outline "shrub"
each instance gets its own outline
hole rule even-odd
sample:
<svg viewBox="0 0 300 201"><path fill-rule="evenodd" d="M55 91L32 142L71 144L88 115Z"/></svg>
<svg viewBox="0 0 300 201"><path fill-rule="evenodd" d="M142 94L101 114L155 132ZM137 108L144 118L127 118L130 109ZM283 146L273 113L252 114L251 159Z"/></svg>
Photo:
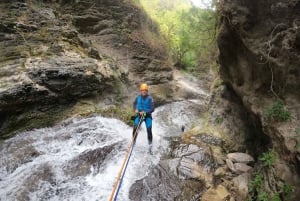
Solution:
<svg viewBox="0 0 300 201"><path fill-rule="evenodd" d="M263 182L263 177L260 173L256 173L255 172L254 177L250 182L250 191L253 191L255 189L261 189Z"/></svg>
<svg viewBox="0 0 300 201"><path fill-rule="evenodd" d="M264 166L265 166L269 167L273 165L276 159L275 153L273 151L270 151L263 153L262 156L259 157L259 160L262 161L263 165Z"/></svg>
<svg viewBox="0 0 300 201"><path fill-rule="evenodd" d="M257 201L269 201L268 196L269 195L265 192L260 192L257 196Z"/></svg>
<svg viewBox="0 0 300 201"><path fill-rule="evenodd" d="M285 199L289 199L289 198L291 195L292 191L292 187L290 185L284 184L281 189L281 192L283 196Z"/></svg>
<svg viewBox="0 0 300 201"><path fill-rule="evenodd" d="M254 176L249 183L249 188L248 201L260 200L258 199L264 197L260 194L264 193L264 191L262 191L262 187L264 180L263 176L261 174L256 172L255 174L254 172Z"/></svg>
<svg viewBox="0 0 300 201"><path fill-rule="evenodd" d="M281 201L281 199L278 193L276 193L276 194L272 196L271 201Z"/></svg>
<svg viewBox="0 0 300 201"><path fill-rule="evenodd" d="M133 121L131 120L131 116L135 114L134 113L131 108L122 108L113 106L102 109L98 109L97 112L106 117L116 118L120 120L121 120L127 124L131 126L133 125Z"/></svg>
<svg viewBox="0 0 300 201"><path fill-rule="evenodd" d="M281 100L274 102L270 107L266 109L265 114L266 117L271 120L278 121L288 121L291 117L290 112L285 109L284 104Z"/></svg>

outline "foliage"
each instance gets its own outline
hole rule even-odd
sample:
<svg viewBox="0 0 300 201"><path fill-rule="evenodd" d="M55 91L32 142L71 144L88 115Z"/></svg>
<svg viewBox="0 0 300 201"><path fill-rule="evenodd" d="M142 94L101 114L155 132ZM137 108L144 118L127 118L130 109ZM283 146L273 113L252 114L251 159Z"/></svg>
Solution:
<svg viewBox="0 0 300 201"><path fill-rule="evenodd" d="M268 198L268 194L266 192L263 192L259 193L257 197L257 201L269 201Z"/></svg>
<svg viewBox="0 0 300 201"><path fill-rule="evenodd" d="M250 182L250 191L254 190L255 189L261 189L263 182L263 176L261 174L257 173L256 174L255 172L254 177Z"/></svg>
<svg viewBox="0 0 300 201"><path fill-rule="evenodd" d="M285 199L289 199L289 198L291 195L292 191L292 187L290 185L284 184L281 189L281 192L283 196Z"/></svg>
<svg viewBox="0 0 300 201"><path fill-rule="evenodd" d="M131 108L123 108L123 109L119 107L111 106L106 108L97 110L97 112L106 117L116 118L121 120L127 124L132 126L133 125L133 121L131 120L131 116L134 114Z"/></svg>
<svg viewBox="0 0 300 201"><path fill-rule="evenodd" d="M199 60L207 59L216 52L216 48L214 40L215 36L216 14L214 10L210 8L202 8L194 7L189 0L153 0L149 1L145 0L134 1L141 5L154 21L158 23L162 35L167 44L168 52L178 67L189 70L193 70Z"/></svg>
<svg viewBox="0 0 300 201"><path fill-rule="evenodd" d="M288 121L291 117L290 112L285 109L284 104L281 100L275 102L265 111L265 115L268 119L276 121Z"/></svg>
<svg viewBox="0 0 300 201"><path fill-rule="evenodd" d="M224 117L222 116L217 116L216 119L216 123L218 124L222 124L224 120Z"/></svg>
<svg viewBox="0 0 300 201"><path fill-rule="evenodd" d="M271 201L281 201L281 199L278 193L276 193L276 194L272 196Z"/></svg>
<svg viewBox="0 0 300 201"><path fill-rule="evenodd" d="M274 193L273 195L269 195L264 188L263 183L264 185L264 180L263 176L259 173L255 172L257 173L254 173L254 177L250 180L249 187L248 201L281 201L283 197L283 200L288 200L292 192L292 187L289 185L285 184L282 186L281 186L279 191L275 192Z"/></svg>
<svg viewBox="0 0 300 201"><path fill-rule="evenodd" d="M273 151L269 151L264 153L263 152L262 156L259 157L259 160L262 161L263 165L264 166L269 167L273 165L276 159L275 153Z"/></svg>
<svg viewBox="0 0 300 201"><path fill-rule="evenodd" d="M253 177L249 184L249 190L248 201L258 200L255 198L261 197L259 198L263 198L263 196L260 196L260 194L262 191L262 185L264 181L263 176L259 173L254 173L254 179ZM255 196L256 194L257 192L257 197Z"/></svg>

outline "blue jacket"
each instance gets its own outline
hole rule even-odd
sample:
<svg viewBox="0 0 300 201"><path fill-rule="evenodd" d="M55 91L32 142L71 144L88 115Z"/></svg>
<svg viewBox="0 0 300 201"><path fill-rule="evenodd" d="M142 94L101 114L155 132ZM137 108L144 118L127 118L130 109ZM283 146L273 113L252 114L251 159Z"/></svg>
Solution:
<svg viewBox="0 0 300 201"><path fill-rule="evenodd" d="M149 114L151 114L154 110L154 103L152 97L149 95L148 95L144 97L143 98L140 94L139 96L137 96L133 104L133 110L138 109L139 112L143 111Z"/></svg>

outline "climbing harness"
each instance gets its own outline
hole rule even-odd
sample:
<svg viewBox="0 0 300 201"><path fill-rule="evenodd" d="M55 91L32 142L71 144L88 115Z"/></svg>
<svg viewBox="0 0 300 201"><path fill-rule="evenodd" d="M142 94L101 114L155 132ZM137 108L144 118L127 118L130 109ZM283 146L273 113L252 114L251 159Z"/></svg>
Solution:
<svg viewBox="0 0 300 201"><path fill-rule="evenodd" d="M136 139L139 128L145 117L145 113L144 115L140 116L140 120L136 129L133 135L133 138L127 150L127 151L126 155L119 172L111 194L109 200L110 201L114 200L115 201L117 200L117 197L122 184L123 178L125 174L130 158L136 141L135 139Z"/></svg>

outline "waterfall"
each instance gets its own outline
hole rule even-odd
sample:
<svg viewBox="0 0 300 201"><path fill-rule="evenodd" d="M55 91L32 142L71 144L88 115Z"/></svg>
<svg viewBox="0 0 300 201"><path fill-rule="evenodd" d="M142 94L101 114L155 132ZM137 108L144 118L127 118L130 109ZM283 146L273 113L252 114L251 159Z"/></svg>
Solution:
<svg viewBox="0 0 300 201"><path fill-rule="evenodd" d="M6 201L15 200L45 200L49 201L70 200L104 201L108 199L132 137L132 128L119 120L96 115L85 118L71 118L54 127L37 129L21 133L12 138L0 143L0 200ZM188 128L192 126L195 119L199 114L199 106L203 103L199 101L181 101L165 105L157 108L153 115L153 155L148 154L148 145L145 125L142 124L133 153L126 172L121 189L118 196L118 200L123 201L129 200L128 195L130 187L135 181L146 176L159 161L162 155L168 151L168 137L181 135L181 126Z"/></svg>

